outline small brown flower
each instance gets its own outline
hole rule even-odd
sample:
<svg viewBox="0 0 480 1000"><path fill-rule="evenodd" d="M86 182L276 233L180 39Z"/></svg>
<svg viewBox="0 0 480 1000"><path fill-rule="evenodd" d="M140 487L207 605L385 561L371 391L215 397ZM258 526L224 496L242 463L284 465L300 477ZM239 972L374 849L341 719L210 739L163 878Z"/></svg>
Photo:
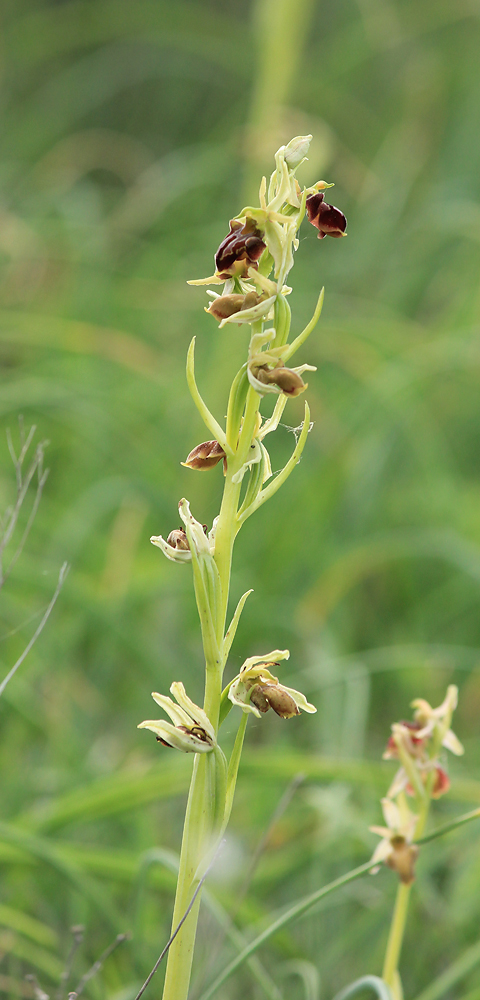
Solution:
<svg viewBox="0 0 480 1000"><path fill-rule="evenodd" d="M230 232L220 245L215 256L216 269L219 277L227 279L232 276L243 276L247 275L249 267L257 268L259 259L266 245L262 238L262 233L257 227L253 219L246 217L245 221L234 220L230 221Z"/></svg>
<svg viewBox="0 0 480 1000"><path fill-rule="evenodd" d="M398 835L390 838L391 852L385 860L386 865L397 873L401 882L407 885L412 884L415 879L415 863L420 849L415 845L408 842L404 836Z"/></svg>
<svg viewBox="0 0 480 1000"><path fill-rule="evenodd" d="M389 798L382 798L381 803L387 827L370 826L370 830L382 837L376 848L372 857L372 862L383 862L398 874L401 882L408 885L414 881L415 875L415 862L418 855L418 847L412 843L418 818L407 808L401 812L399 806Z"/></svg>
<svg viewBox="0 0 480 1000"><path fill-rule="evenodd" d="M297 705L293 697L279 684L258 683L253 686L250 693L250 700L260 712L265 713L271 707L276 714L285 719L291 718L300 714L300 710Z"/></svg>
<svg viewBox="0 0 480 1000"><path fill-rule="evenodd" d="M182 527L171 531L167 538L167 544L175 549L184 550L189 550L189 545L185 530Z"/></svg>
<svg viewBox="0 0 480 1000"><path fill-rule="evenodd" d="M234 293L227 295L219 296L212 301L209 307L206 311L213 316L216 320L221 321L241 311L252 308L257 305L266 297L265 292L261 295L251 292L246 294Z"/></svg>
<svg viewBox="0 0 480 1000"><path fill-rule="evenodd" d="M300 375L291 369L284 367L281 364L270 370L267 366L262 366L255 370L255 377L262 383L266 385L271 384L275 384L280 388L282 392L289 396L294 397L298 395L306 389L307 385L303 380Z"/></svg>
<svg viewBox="0 0 480 1000"><path fill-rule="evenodd" d="M319 191L306 199L306 209L310 223L318 229L318 238L322 239L327 235L337 238L344 236L347 224L346 216L336 207L324 202L324 193Z"/></svg>
<svg viewBox="0 0 480 1000"><path fill-rule="evenodd" d="M223 459L226 463L226 456L224 450L216 440L212 440L201 443L192 450L187 457L186 461L181 464L189 468L201 471L206 471L218 464Z"/></svg>
<svg viewBox="0 0 480 1000"><path fill-rule="evenodd" d="M260 713L265 713L271 708L282 718L287 719L299 715L301 710L311 713L317 712L315 707L309 703L301 692L279 684L278 678L271 673L269 667L277 667L282 660L289 658L289 650L275 650L266 656L254 656L247 659L243 665L239 674L230 684L228 696L232 703L240 706L244 712L251 712L260 718Z"/></svg>

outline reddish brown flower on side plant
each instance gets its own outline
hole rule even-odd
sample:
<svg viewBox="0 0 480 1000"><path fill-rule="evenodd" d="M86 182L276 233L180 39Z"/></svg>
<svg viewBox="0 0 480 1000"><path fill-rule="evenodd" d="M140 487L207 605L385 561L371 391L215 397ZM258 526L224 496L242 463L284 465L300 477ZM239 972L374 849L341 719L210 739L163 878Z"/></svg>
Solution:
<svg viewBox="0 0 480 1000"><path fill-rule="evenodd" d="M327 235L336 238L344 236L346 231L347 221L345 215L337 208L325 202L323 192L317 192L306 199L306 209L310 223L316 227L318 231L318 238L322 239Z"/></svg>

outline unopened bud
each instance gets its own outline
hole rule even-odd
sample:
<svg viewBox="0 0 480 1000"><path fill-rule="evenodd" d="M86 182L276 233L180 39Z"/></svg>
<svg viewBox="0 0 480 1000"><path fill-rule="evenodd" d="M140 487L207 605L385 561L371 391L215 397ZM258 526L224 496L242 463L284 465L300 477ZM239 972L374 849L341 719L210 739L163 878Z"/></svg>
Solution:
<svg viewBox="0 0 480 1000"><path fill-rule="evenodd" d="M263 366L254 372L256 377L262 384L276 384L286 395L294 397L298 395L306 389L307 385L303 380L300 375L291 369L280 366L270 370L265 366Z"/></svg>
<svg viewBox="0 0 480 1000"><path fill-rule="evenodd" d="M312 134L305 136L299 136L292 139L284 148L284 157L285 161L291 169L299 165L303 159L307 156L312 138Z"/></svg>
<svg viewBox="0 0 480 1000"><path fill-rule="evenodd" d="M259 259L266 245L263 240L261 231L257 227L255 221L248 217L244 221L234 220L230 221L230 232L220 245L215 256L216 269L219 277L227 279L232 276L246 276L250 267L257 268Z"/></svg>
<svg viewBox="0 0 480 1000"><path fill-rule="evenodd" d="M221 321L241 311L252 308L260 303L266 297L265 293L260 295L255 292L251 292L244 295L239 293L234 293L227 295L219 296L213 300L205 311L212 315L219 321Z"/></svg>
<svg viewBox="0 0 480 1000"><path fill-rule="evenodd" d="M404 836L399 835L391 837L390 841L392 850L385 862L392 870L396 871L402 883L409 885L415 880L415 863L418 856L419 850L417 846L409 843Z"/></svg>
<svg viewBox="0 0 480 1000"><path fill-rule="evenodd" d="M324 194L320 190L306 199L306 209L310 223L318 229L318 238L322 239L327 235L337 238L344 236L347 224L346 216L337 208L324 202Z"/></svg>
<svg viewBox="0 0 480 1000"><path fill-rule="evenodd" d="M181 463L185 467L201 471L205 471L217 465L222 459L226 460L226 456L224 451L220 444L215 440L211 440L202 443L195 447L189 454L185 462Z"/></svg>
<svg viewBox="0 0 480 1000"><path fill-rule="evenodd" d="M171 530L167 538L167 544L175 549L186 550L190 550L186 533L182 528Z"/></svg>

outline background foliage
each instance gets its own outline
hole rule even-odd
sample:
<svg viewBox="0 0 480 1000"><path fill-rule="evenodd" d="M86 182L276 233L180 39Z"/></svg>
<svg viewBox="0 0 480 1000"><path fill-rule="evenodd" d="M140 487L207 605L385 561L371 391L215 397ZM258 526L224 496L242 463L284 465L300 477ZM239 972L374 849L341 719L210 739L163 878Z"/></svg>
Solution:
<svg viewBox="0 0 480 1000"><path fill-rule="evenodd" d="M188 572L167 563L147 539L177 526L176 500L186 494L197 517L210 524L217 511L222 469L203 476L182 468L179 462L205 435L185 387L184 362L188 342L197 333L198 378L207 400L222 415L228 387L245 347L242 328L219 329L203 311L204 291L186 287L185 279L208 274L228 220L252 195L278 144L301 132L316 136L302 180L336 180L334 202L349 216L349 239L319 241L305 224L294 274L294 330L303 328L324 283L327 303L304 359L318 365L308 391L315 422L303 460L283 491L243 531L235 562L233 597L254 586L231 657L232 676L245 656L279 646L292 649L288 678L319 706L318 715L287 724L274 717L250 724L231 832L210 889L225 911L203 910L194 998L234 953L224 934L229 913L248 938L286 904L369 857L392 765L378 763L391 721L406 716L412 696L441 702L447 682L461 686L455 729L466 745L466 759L451 763L452 792L437 808L437 821L480 803L478 728L480 697L479 263L479 10L475 0L189 0L4 0L0 260L0 499L4 509L13 497L14 477L4 432L18 440L18 414L48 440L49 477L29 545L1 594L2 677L20 653L49 601L64 558L71 572L47 629L2 697L2 775L0 988L12 996L32 994L24 972L35 971L48 993L54 991L69 945L69 925L85 923L86 936L76 964L77 978L120 930L134 933L87 989L90 997L130 1000L167 939L175 874L151 848L177 851L190 763L159 747L135 726L151 713L150 693L182 678L192 698L200 697L201 649ZM260 958L286 996L315 998L318 972L324 998L360 974L379 973L396 882L387 870L334 896L261 950ZM413 997L477 939L480 912L478 832L473 825L423 850L403 964L406 997ZM255 851L292 779L301 774L266 842L245 897L240 896ZM262 996L247 967L225 984L223 997ZM480 998L478 965L447 995ZM287 427L274 462L279 468L293 443ZM292 427L300 421L302 401L289 403L286 420Z"/></svg>

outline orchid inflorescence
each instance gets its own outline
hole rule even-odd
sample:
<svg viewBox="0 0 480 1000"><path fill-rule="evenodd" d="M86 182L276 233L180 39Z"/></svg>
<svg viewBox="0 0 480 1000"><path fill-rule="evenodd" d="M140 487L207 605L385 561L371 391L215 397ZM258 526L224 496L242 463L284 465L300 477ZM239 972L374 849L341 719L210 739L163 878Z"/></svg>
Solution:
<svg viewBox="0 0 480 1000"><path fill-rule="evenodd" d="M291 319L288 278L299 245L298 231L305 215L317 230L319 238L345 236L346 220L342 212L324 201L324 191L332 185L322 180L302 190L294 174L305 160L312 136L299 136L278 150L269 184L262 178L257 206L246 206L230 221L229 230L215 254L215 272L208 278L190 281L190 285L207 286L209 301L206 311L222 330L228 326L251 331L244 361L230 388L225 425L216 420L201 395L195 379L193 339L187 355L187 381L192 398L208 430L208 439L195 445L182 464L190 470L206 472L221 463L225 480L220 511L210 527L195 518L186 499L179 501L180 526L150 539L171 562L191 565L206 663L204 707L194 704L179 681L171 685L172 698L154 692L153 697L169 719L147 720L139 725L152 731L162 745L195 755L180 863L173 923L179 922L190 904L204 868L229 819L247 719L252 715L259 718L271 709L281 720L316 711L301 692L280 683L276 671L289 656L288 649L248 657L237 675L222 689L222 677L248 592L241 597L228 628L226 622L234 541L244 522L282 486L300 459L311 426L308 403L292 454L282 470L273 475L265 439L277 430L288 399L304 393L308 387L303 374L317 370L307 362L291 367L291 359L313 330L319 318L323 301L323 289L308 326L289 343ZM170 947L164 991L164 1000L187 1000L196 921L192 912ZM228 763L218 741L218 728L233 708L241 708L236 739ZM275 396L275 405L269 418L259 412L264 396Z"/></svg>
<svg viewBox="0 0 480 1000"><path fill-rule="evenodd" d="M369 829L382 837L373 854L372 861L383 861L397 872L401 881L406 884L413 882L415 875L414 866L419 851L413 841L419 829L420 811L426 812L430 799L440 797L449 790L450 784L444 761L439 757L443 748L461 756L465 750L450 727L452 716L458 701L458 688L454 685L449 685L445 699L435 710L425 699L418 698L411 703L414 710L414 720L393 723L383 758L398 760L401 764L385 797L381 801L386 827L373 826ZM405 795L416 798L416 813L411 810Z"/></svg>
<svg viewBox="0 0 480 1000"><path fill-rule="evenodd" d="M246 443L248 448L244 461L230 473L232 482L239 487L248 471L251 477L237 520L243 521L262 501L263 486L272 476L269 455L263 442L267 434L275 431L289 396L294 397L308 389L302 374L316 369L308 364L288 368L287 362L309 333L309 328L289 345L290 310L287 299L291 289L286 283L298 244L298 229L305 215L318 230L318 237L345 235L346 219L340 210L325 203L323 191L332 186L323 180L302 191L295 176L298 166L305 161L311 136L296 138L276 152L276 166L267 192L265 177L260 187L258 207L247 206L230 223L230 230L215 254L215 273L208 278L191 281L192 285L224 284L222 292L208 291L212 300L206 310L223 327L227 324L250 324L251 333L247 362L236 381L243 383L232 387L226 430L214 438L196 445L182 464L189 469L206 472L222 462L225 476ZM310 712L316 711L302 695L282 686L267 668L269 657L252 657L229 687L230 702L258 715L271 707L284 719L299 713L299 707ZM153 536L151 540L173 562L196 562L211 583L216 577L216 519L210 532L192 517L187 501L181 500L179 513L185 525L172 530L167 537ZM250 386L258 398L250 440L245 443L242 410ZM272 417L262 421L258 405L263 396L272 393L279 397ZM210 430L216 422L201 400L200 412ZM175 747L189 751L194 743L176 738ZM254 685L251 662L264 664ZM171 708L154 693L153 698L171 715ZM194 381L193 350L188 374ZM140 727L153 729L153 723L145 722ZM281 475L271 485L280 484ZM279 708L281 697L285 708Z"/></svg>

